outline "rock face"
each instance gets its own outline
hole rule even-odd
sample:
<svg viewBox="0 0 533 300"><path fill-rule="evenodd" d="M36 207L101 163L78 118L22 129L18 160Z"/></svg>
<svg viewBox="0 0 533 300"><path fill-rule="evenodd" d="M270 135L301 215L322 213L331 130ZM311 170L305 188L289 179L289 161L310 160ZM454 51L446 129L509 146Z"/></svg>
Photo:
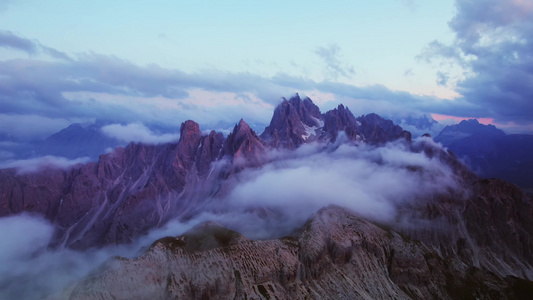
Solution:
<svg viewBox="0 0 533 300"><path fill-rule="evenodd" d="M458 124L445 127L439 135L435 137L435 141L439 142L452 151L462 160L475 172L484 177L497 177L516 184L527 189L533 189L533 158L531 154L533 151L533 135L517 134L506 134L492 125L485 125L481 124L476 120L465 120Z"/></svg>
<svg viewBox="0 0 533 300"><path fill-rule="evenodd" d="M67 170L52 169L37 173L17 175L15 170L1 170L0 175L0 200L2 216L16 214L24 211L42 213L58 227L58 245L81 249L107 244L126 243L147 230L164 224L169 218L185 214L195 206L195 202L206 194L213 193L209 185L199 188L205 183L211 167L211 163L217 159L222 149L224 138L222 134L211 133L207 136L202 136L197 123L187 120L181 127L181 138L177 144L155 145L132 144L101 156L99 161L73 167Z"/></svg>
<svg viewBox="0 0 533 300"><path fill-rule="evenodd" d="M317 106L308 98L301 100L298 93L287 101L284 97L282 103L276 108L270 124L261 135L261 138L265 140L267 144L277 148L279 147L291 149L294 149L305 143L316 141L325 142L334 142L337 138L339 132L345 132L349 140L358 141L363 141L375 145L381 145L399 138L407 137L407 133L404 133L402 128L393 124L391 120L386 120L375 114L364 115L356 118L349 109L341 104L336 108L323 114L322 114Z"/></svg>
<svg viewBox="0 0 533 300"><path fill-rule="evenodd" d="M29 211L43 215L57 227L57 234L54 246L81 249L104 245L128 243L149 230L163 225L171 218L187 219L199 213L209 199L219 199L228 194L236 180L234 175L245 169L259 167L268 161L268 155L263 155L272 147L292 149L309 142L327 143L335 142L340 132L345 132L349 142L367 143L378 146L401 137L410 142L409 134L391 122L373 114L355 118L348 108L340 104L336 109L322 114L309 98L302 100L298 94L289 100L285 100L276 108L271 123L259 137L242 119L227 137L213 131L206 135L202 134L198 124L190 120L183 123L180 128L181 136L179 142L160 145L132 144L101 156L98 162L75 166L65 170L47 169L37 173L19 174L13 169L0 170L0 217ZM427 147L411 151L423 151L429 156L444 161L471 185L475 185L478 179L451 156L441 151ZM432 214L434 210L427 212L414 210L420 214ZM453 215L445 215L450 219L454 219Z"/></svg>
<svg viewBox="0 0 533 300"><path fill-rule="evenodd" d="M110 261L101 271L69 288L59 299L130 299L134 298L155 299L457 299L519 299L532 291L533 283L511 276L501 277L481 267L470 264L451 263L436 245L409 239L393 230L382 228L359 217L343 208L331 206L318 211L294 236L274 240L251 241L235 232L222 228L215 224L204 224L181 236L164 238L156 241L144 255L132 260L120 258Z"/></svg>
<svg viewBox="0 0 533 300"><path fill-rule="evenodd" d="M301 100L298 93L287 101L284 97L282 103L276 107L273 117L269 125L261 135L262 138L275 147L282 147L290 149L294 149L306 142L311 135L315 135L315 130L323 126L322 115L318 107L308 98Z"/></svg>
<svg viewBox="0 0 533 300"><path fill-rule="evenodd" d="M262 161L261 156L266 150L264 143L248 125L242 118L239 123L234 128L233 132L228 135L223 148L223 154L248 165L259 166Z"/></svg>
<svg viewBox="0 0 533 300"><path fill-rule="evenodd" d="M0 170L0 216L14 215L24 211L43 214L58 227L56 246L80 249L109 244L128 243L136 237L166 223L169 219L182 216L186 217L193 213L202 202L224 189L221 183L233 173L247 167L261 164L260 154L266 150L264 144L242 119L226 140L221 133L212 133L202 136L198 123L189 120L181 124L179 142L175 144L155 145L132 144L101 156L99 161L73 167L67 170L51 169L29 174L18 174L12 169ZM212 163L226 157L230 158L229 166L222 164L216 166Z"/></svg>
<svg viewBox="0 0 533 300"><path fill-rule="evenodd" d="M356 119L360 124L360 131L365 141L371 144L378 145L397 139L406 135L403 130L400 126L394 124L392 121L384 119L378 115L373 113L371 114L365 115Z"/></svg>
<svg viewBox="0 0 533 300"><path fill-rule="evenodd" d="M352 114L349 109L340 104L336 109L327 112L324 116L324 124L322 138L324 139L328 139L335 141L339 132L344 131L350 140L359 140L362 138L358 134L361 125Z"/></svg>

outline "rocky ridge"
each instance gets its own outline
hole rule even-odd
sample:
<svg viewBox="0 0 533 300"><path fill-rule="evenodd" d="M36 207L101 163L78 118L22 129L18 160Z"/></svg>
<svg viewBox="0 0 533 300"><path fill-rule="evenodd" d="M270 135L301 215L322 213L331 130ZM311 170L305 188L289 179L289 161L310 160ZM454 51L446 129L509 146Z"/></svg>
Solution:
<svg viewBox="0 0 533 300"><path fill-rule="evenodd" d="M151 145L132 143L125 147L116 148L113 152L101 155L98 161L72 167L66 170L47 169L37 173L18 174L16 169L0 169L0 217L25 212L42 214L57 226L57 246L81 249L109 244L128 243L136 237L164 224L171 218L186 218L195 214L206 199L226 195L231 187L233 175L243 169L260 166L265 163L264 152L271 147L294 149L302 144L315 141L330 142L335 140L338 132L345 131L350 140L381 144L401 137L401 128L375 115L363 116L356 119L349 110L341 105L335 110L322 114L309 98L302 100L298 94L288 100L284 100L276 109L271 123L259 137L244 120L240 120L226 139L223 134L212 131L207 135L202 135L198 124L190 119L181 124L179 142L160 145Z"/></svg>
<svg viewBox="0 0 533 300"><path fill-rule="evenodd" d="M295 235L275 240L255 241L249 240L237 233L223 228L216 224L204 224L181 236L164 238L155 242L145 254L135 259L116 259L108 263L102 271L70 287L60 298L65 299L128 299L135 298L166 299L459 299L520 299L533 290L533 284L513 276L500 277L483 268L450 263L439 251L430 245L406 238L396 231L380 227L340 207L331 206L318 211Z"/></svg>

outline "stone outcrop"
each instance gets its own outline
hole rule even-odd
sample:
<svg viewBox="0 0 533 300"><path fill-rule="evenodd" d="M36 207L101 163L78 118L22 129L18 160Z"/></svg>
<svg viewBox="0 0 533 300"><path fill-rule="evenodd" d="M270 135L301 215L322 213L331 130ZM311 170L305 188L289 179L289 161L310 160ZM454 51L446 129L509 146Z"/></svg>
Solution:
<svg viewBox="0 0 533 300"><path fill-rule="evenodd" d="M204 224L181 236L164 238L156 241L146 253L135 259L118 258L109 262L97 273L72 286L59 299L129 299L133 298L160 299L460 299L518 299L532 290L533 282L511 276L501 277L485 269L471 265L452 264L433 245L410 239L393 230L380 227L340 207L330 206L319 211L297 232L292 236L274 240L253 241L215 224Z"/></svg>

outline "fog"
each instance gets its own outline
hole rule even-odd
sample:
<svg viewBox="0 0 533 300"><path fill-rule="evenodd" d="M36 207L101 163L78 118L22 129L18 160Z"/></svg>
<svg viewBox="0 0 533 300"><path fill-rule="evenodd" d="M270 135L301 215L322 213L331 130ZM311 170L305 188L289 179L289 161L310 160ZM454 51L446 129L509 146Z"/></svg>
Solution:
<svg viewBox="0 0 533 300"><path fill-rule="evenodd" d="M252 239L272 238L287 235L299 227L315 212L322 207L333 204L345 207L364 217L376 222L392 224L400 220L398 208L403 205L428 198L436 193L446 193L457 186L455 176L450 168L435 158L429 158L421 152L411 152L411 147L420 149L423 143L428 147L441 147L427 138L415 139L411 145L401 141L387 144L383 147L374 147L363 144L352 144L341 134L335 144L307 144L294 151L276 150L268 152L265 157L268 163L259 168L247 169L236 174L232 180L230 192L222 199L208 199L204 211L186 223L175 220L128 245L107 247L102 249L90 249L83 252L66 249L46 249L54 232L53 226L40 217L25 215L0 218L0 238L3 242L0 247L0 299L33 299L56 293L88 274L113 256L136 257L158 238L179 235L200 222L215 221Z"/></svg>
<svg viewBox="0 0 533 300"><path fill-rule="evenodd" d="M173 221L141 238L130 245L110 246L100 249L89 249L85 251L78 251L67 249L48 249L54 230L54 226L39 216L24 214L22 215L0 218L0 272L0 299L41 299L45 297L56 299L58 295L72 283L86 276L95 270L112 257L119 255L123 257L132 258L142 254L152 242L162 237L179 235L198 223L197 219L187 223Z"/></svg>
<svg viewBox="0 0 533 300"><path fill-rule="evenodd" d="M429 158L422 152L418 153L410 151L410 146L402 142L389 143L384 147L374 147L363 144L356 145L344 143L342 136L336 145L330 145L326 148L319 144L307 144L294 151L277 151L269 153L272 162L259 169L247 170L238 174L237 183L224 205L229 205L233 215L238 211L242 213L239 217L233 216L225 220L221 216L219 221L227 226L253 238L262 238L283 235L300 226L313 213L325 206L332 204L348 208L361 216L376 222L392 224L399 221L398 207L427 199L432 195L446 193L457 188L457 180L451 169L436 158ZM422 143L428 147L442 147L430 139L422 137L413 141L414 148L420 148ZM271 213L276 216L276 223L267 218L260 218L256 216ZM255 209L255 220L251 213ZM245 225L241 226L241 220L245 221Z"/></svg>
<svg viewBox="0 0 533 300"><path fill-rule="evenodd" d="M39 171L46 168L55 168L64 169L77 164L81 164L86 163L90 161L90 157L83 157L70 160L66 158L62 157L48 155L41 157L27 159L15 160L9 160L4 162L0 162L0 169L10 168L14 168L17 170L17 174L21 174L32 173Z"/></svg>
<svg viewBox="0 0 533 300"><path fill-rule="evenodd" d="M107 125L102 127L102 132L108 136L127 143L132 142L141 142L147 144L158 144L171 142L179 140L179 134L171 134L167 133L163 134L158 134L151 131L151 130L141 123L131 123L126 125L118 124L113 124Z"/></svg>

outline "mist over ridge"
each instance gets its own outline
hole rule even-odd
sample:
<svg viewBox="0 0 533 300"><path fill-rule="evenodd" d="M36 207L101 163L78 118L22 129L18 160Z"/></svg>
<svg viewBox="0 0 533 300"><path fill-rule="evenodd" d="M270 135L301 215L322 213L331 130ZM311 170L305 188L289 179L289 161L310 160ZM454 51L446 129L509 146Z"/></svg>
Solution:
<svg viewBox="0 0 533 300"><path fill-rule="evenodd" d="M21 224L39 224L49 234L40 240L41 245L50 247L35 249L20 257L13 256L21 247L32 249L33 235L17 244L7 244L2 259L17 267L17 274L3 268L0 280L5 297L39 297L60 291L77 280L83 278L97 266L116 255L133 258L144 253L154 240L168 236L177 236L199 223L214 221L253 240L275 239L296 234L322 207L338 207L370 222L396 230L407 236L431 243L470 238L471 234L459 212L468 213L473 200L488 188L450 153L430 137L411 138L411 134L392 122L374 114L356 117L343 104L323 114L309 98L301 99L297 94L278 105L270 124L261 135L256 134L242 118L227 136L213 131L204 134L196 122L189 120L182 123L178 142L162 143L131 143L100 156L99 161L82 164L56 164L54 169L41 164L25 170L23 165L0 171L0 189L2 193L3 216L29 212L47 219L43 223L30 217L8 217ZM476 244L472 241L473 260L488 261L509 250L500 250L478 257ZM504 263L503 272L514 274L513 267L529 272L528 266L518 260ZM55 271L44 277L52 265ZM28 289L27 281L36 283ZM132 127L117 127L119 131Z"/></svg>

